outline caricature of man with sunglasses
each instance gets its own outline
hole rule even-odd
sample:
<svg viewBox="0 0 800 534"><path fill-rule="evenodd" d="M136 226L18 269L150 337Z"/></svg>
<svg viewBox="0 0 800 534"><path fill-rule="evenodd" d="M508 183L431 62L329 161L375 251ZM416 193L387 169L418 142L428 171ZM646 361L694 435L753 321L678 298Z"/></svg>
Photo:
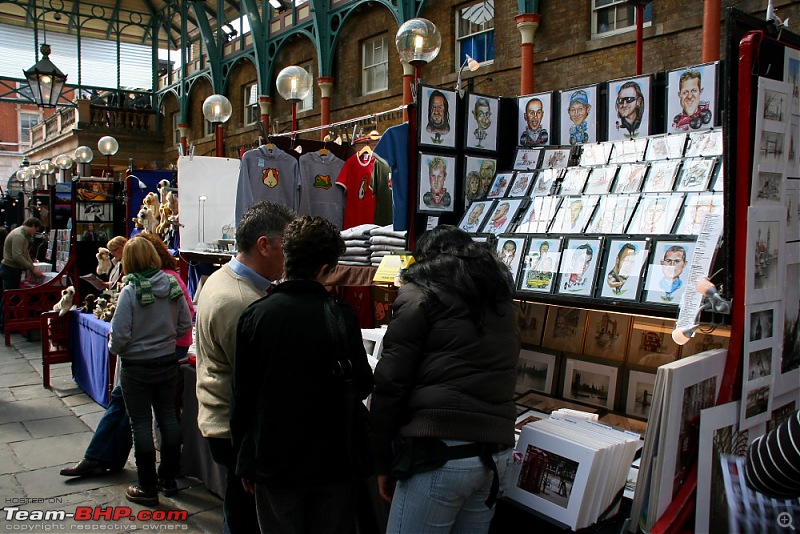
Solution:
<svg viewBox="0 0 800 534"><path fill-rule="evenodd" d="M616 129L626 129L625 138L636 138L639 134L639 130L645 110L645 103L643 94L638 83L632 81L628 81L620 86L615 103L618 119L616 122Z"/></svg>

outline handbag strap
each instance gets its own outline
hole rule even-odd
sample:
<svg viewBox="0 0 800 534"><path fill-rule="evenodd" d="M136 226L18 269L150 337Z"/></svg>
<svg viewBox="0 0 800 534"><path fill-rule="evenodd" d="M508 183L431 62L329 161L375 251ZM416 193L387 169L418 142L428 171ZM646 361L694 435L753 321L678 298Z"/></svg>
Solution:
<svg viewBox="0 0 800 534"><path fill-rule="evenodd" d="M352 377L352 364L347 356L346 345L346 329L342 315L337 303L331 296L325 302L326 325L334 347L334 360L332 368L333 373L346 379Z"/></svg>

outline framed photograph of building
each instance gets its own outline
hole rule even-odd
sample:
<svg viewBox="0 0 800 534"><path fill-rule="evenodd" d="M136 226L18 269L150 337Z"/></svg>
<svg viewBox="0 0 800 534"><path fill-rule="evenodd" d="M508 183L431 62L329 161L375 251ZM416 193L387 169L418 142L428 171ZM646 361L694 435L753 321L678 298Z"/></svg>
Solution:
<svg viewBox="0 0 800 534"><path fill-rule="evenodd" d="M522 301L514 300L517 313L517 321L520 328L520 336L523 346L540 346L545 325L545 320L549 306L542 304L538 304L527 301Z"/></svg>
<svg viewBox="0 0 800 534"><path fill-rule="evenodd" d="M493 200L486 200L484 201L477 201L472 203L467 210L458 225L459 228L469 233L478 233L484 222L490 213L492 213L495 201Z"/></svg>
<svg viewBox="0 0 800 534"><path fill-rule="evenodd" d="M643 300L645 302L676 306L680 304L682 295L687 288L688 268L691 263L694 251L694 241L663 240L654 244L646 279Z"/></svg>
<svg viewBox="0 0 800 534"><path fill-rule="evenodd" d="M631 332L628 349L627 363L649 369L654 369L664 364L677 360L680 348L673 340L671 335L675 327L675 320L634 317L632 321Z"/></svg>
<svg viewBox="0 0 800 534"><path fill-rule="evenodd" d="M717 115L717 76L718 62L677 69L667 73L667 132L686 132L713 127L718 120Z"/></svg>
<svg viewBox="0 0 800 534"><path fill-rule="evenodd" d="M583 343L588 311L582 309L557 306L551 306L548 315L542 345L545 348L560 351L575 353L580 353Z"/></svg>
<svg viewBox="0 0 800 534"><path fill-rule="evenodd" d="M456 132L460 131L457 121L458 117L456 102L456 92L429 86L420 85L420 110L418 122L418 145L439 148L456 149Z"/></svg>
<svg viewBox="0 0 800 534"><path fill-rule="evenodd" d="M615 361L622 364L625 360L628 338L628 332L631 320L630 316L602 311L590 311L588 318L588 323L583 351L584 355Z"/></svg>
<svg viewBox="0 0 800 534"><path fill-rule="evenodd" d="M655 374L633 370L629 370L627 378L627 389L625 403L625 413L630 416L644 418L648 417L653 398L655 382Z"/></svg>
<svg viewBox="0 0 800 534"><path fill-rule="evenodd" d="M511 223L514 219L521 205L527 199L521 198L505 198L498 200L489 216L488 216L482 229L482 233L500 234L505 233L509 228Z"/></svg>
<svg viewBox="0 0 800 534"><path fill-rule="evenodd" d="M572 400L611 410L614 406L616 394L618 371L617 367L590 362L571 358L567 358L564 366L565 368L563 390L563 397L568 400Z"/></svg>
<svg viewBox="0 0 800 534"><path fill-rule="evenodd" d="M561 198L553 196L533 196L522 216L520 222L513 233L546 233L557 211Z"/></svg>
<svg viewBox="0 0 800 534"><path fill-rule="evenodd" d="M602 238L582 238L570 238L566 240L562 253L562 259L559 271L559 278L555 293L566 295L592 297L597 269L600 261L602 246Z"/></svg>
<svg viewBox="0 0 800 534"><path fill-rule="evenodd" d="M496 247L496 254L499 260L508 267L512 275L512 279L516 282L522 257L524 248L525 241L525 237L510 236L507 235L503 236L498 236Z"/></svg>
<svg viewBox="0 0 800 534"><path fill-rule="evenodd" d="M483 150L496 152L497 148L499 109L499 98L469 92L467 99L467 110L465 147L468 149Z"/></svg>
<svg viewBox="0 0 800 534"><path fill-rule="evenodd" d="M432 213L454 212L455 181L456 171L456 161L454 157L427 153L420 153L419 159L418 194L418 211Z"/></svg>
<svg viewBox="0 0 800 534"><path fill-rule="evenodd" d="M548 238L532 237L528 242L521 270L521 276L518 283L518 290L522 292L545 293L552 292L559 264L561 242L560 238Z"/></svg>
<svg viewBox="0 0 800 534"><path fill-rule="evenodd" d="M783 279L784 273L785 251L784 230L786 213L782 207L760 206L750 206L748 210L747 229L745 304L755 304L780 300L784 287ZM790 283L796 283L795 279Z"/></svg>
<svg viewBox="0 0 800 534"><path fill-rule="evenodd" d="M576 145L597 142L597 103L598 85L592 85L560 91L561 112L560 117L561 133L560 144L565 145Z"/></svg>
<svg viewBox="0 0 800 534"><path fill-rule="evenodd" d="M608 246L608 250L603 271L599 280L599 297L634 301L638 300L641 275L648 256L649 240L610 239Z"/></svg>
<svg viewBox="0 0 800 534"><path fill-rule="evenodd" d="M553 113L552 109L552 92L529 95L517 97L518 121L518 146L541 146L554 144L555 140L550 137Z"/></svg>
<svg viewBox="0 0 800 534"><path fill-rule="evenodd" d="M628 139L648 136L650 132L650 125L649 118L651 107L650 97L652 82L652 75L608 81L608 123L607 140Z"/></svg>
<svg viewBox="0 0 800 534"><path fill-rule="evenodd" d="M521 349L519 358L516 369L517 378L516 383L515 392L520 393L531 390L550 395L554 393L554 381L557 374L556 363L557 365L557 356L553 354L530 350Z"/></svg>

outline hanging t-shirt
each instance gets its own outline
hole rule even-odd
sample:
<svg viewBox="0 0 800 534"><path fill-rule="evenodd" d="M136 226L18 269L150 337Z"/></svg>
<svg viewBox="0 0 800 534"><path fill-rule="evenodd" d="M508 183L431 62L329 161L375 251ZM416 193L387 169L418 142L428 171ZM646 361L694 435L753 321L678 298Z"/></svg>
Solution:
<svg viewBox="0 0 800 534"><path fill-rule="evenodd" d="M256 149L250 150L243 155L240 168L235 208L235 220L237 224L247 209L253 204L262 200L268 200L285 206L296 211L298 207L299 179L299 169L297 160L289 154L275 146L270 150L265 145Z"/></svg>
<svg viewBox="0 0 800 534"><path fill-rule="evenodd" d="M393 211L391 173L390 167L384 162L376 158L373 170L372 179L370 185L376 199L376 205L374 223L383 226L389 225L393 223Z"/></svg>
<svg viewBox="0 0 800 534"><path fill-rule="evenodd" d="M345 200L344 195L344 189L335 182L345 163L342 159L336 156L330 150L324 157L315 151L304 154L299 158L300 174L300 205L297 212L301 215L311 215L324 217L332 222L341 230L343 229Z"/></svg>
<svg viewBox="0 0 800 534"><path fill-rule="evenodd" d="M393 225L395 230L408 230L409 163L408 142L409 131L408 122L389 128L384 132L374 150L374 154L388 164L391 168L391 184L393 199Z"/></svg>
<svg viewBox="0 0 800 534"><path fill-rule="evenodd" d="M356 154L347 159L337 179L337 183L342 185L346 191L344 222L344 229L363 224L374 222L375 206L375 196L369 186L371 179L375 158L370 154L365 153L362 157Z"/></svg>

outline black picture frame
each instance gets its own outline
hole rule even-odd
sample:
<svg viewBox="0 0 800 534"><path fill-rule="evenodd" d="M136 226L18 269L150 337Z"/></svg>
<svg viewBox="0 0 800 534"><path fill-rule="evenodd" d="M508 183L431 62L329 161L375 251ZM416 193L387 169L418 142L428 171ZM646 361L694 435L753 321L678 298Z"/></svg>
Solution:
<svg viewBox="0 0 800 534"><path fill-rule="evenodd" d="M703 64L675 69L667 72L667 81L665 113L666 122L664 131L669 133L676 132L685 132L711 128L717 125L719 120L717 92L718 84L719 62L712 62ZM695 92L694 96L688 96L688 100L682 102L681 90ZM699 82L700 95L697 94L697 79ZM682 85L681 77L685 78ZM699 74L699 79L694 75Z"/></svg>
<svg viewBox="0 0 800 534"><path fill-rule="evenodd" d="M552 133L553 117L553 92L539 93L521 96L517 97L517 115L518 119L517 136L518 143L520 147L542 146L553 144L555 140ZM542 115L540 119L538 112L535 118L539 118L540 127L533 130L530 129L527 118L527 108L530 103L532 108L541 107ZM532 103L532 101L538 101L539 105Z"/></svg>
<svg viewBox="0 0 800 534"><path fill-rule="evenodd" d="M458 121L459 116L457 108L457 93L453 91L420 84L419 89L419 113L417 133L418 137L418 147L433 147L439 149L455 149L457 145L457 139L460 128ZM435 114L443 105L444 109L442 119L437 121Z"/></svg>
<svg viewBox="0 0 800 534"><path fill-rule="evenodd" d="M560 91L560 123L561 127L560 140L561 145L578 145L588 143L594 143L598 141L597 130L599 106L598 107L599 84L593 84ZM575 114L574 119L570 114L570 109L573 105L581 111ZM576 123L576 119L582 122Z"/></svg>
<svg viewBox="0 0 800 534"><path fill-rule="evenodd" d="M457 173L455 156L435 153L419 153L419 159L417 185L417 211L421 213L454 213L457 199L455 191L455 178ZM433 191L433 181L440 181L439 174L443 164L445 170L442 189L436 192ZM436 172L435 176L432 172Z"/></svg>
<svg viewBox="0 0 800 534"><path fill-rule="evenodd" d="M653 101L652 97L653 75L644 75L608 81L607 92L607 127L606 132L608 140L643 138L647 137L651 131L650 119Z"/></svg>
<svg viewBox="0 0 800 534"><path fill-rule="evenodd" d="M561 263L559 269L558 282L555 289L556 294L573 297L584 297L591 298L594 293L594 289L598 268L601 262L603 237L576 237L566 239L561 252Z"/></svg>
<svg viewBox="0 0 800 534"><path fill-rule="evenodd" d="M532 293L551 294L556 284L558 272L562 239L554 236L531 236L527 242L517 285L518 291L525 293Z"/></svg>
<svg viewBox="0 0 800 534"><path fill-rule="evenodd" d="M679 306L683 292L693 289L688 287L689 267L694 256L695 240L691 239L678 240L671 238L656 240L653 245L642 294L642 302L658 304L675 307Z"/></svg>
<svg viewBox="0 0 800 534"><path fill-rule="evenodd" d="M619 239L611 238L606 240L604 262L597 284L596 297L605 299L622 300L635 302L639 300L639 295L642 284L643 273L649 256L650 239Z"/></svg>
<svg viewBox="0 0 800 534"><path fill-rule="evenodd" d="M499 98L481 94L469 93L466 99L465 121L466 127L464 133L464 147L468 150L475 150L496 153L500 114L499 113Z"/></svg>
<svg viewBox="0 0 800 534"><path fill-rule="evenodd" d="M481 200L472 202L465 212L457 226L468 233L475 234L480 233L480 230L488 217L493 211L495 200Z"/></svg>

